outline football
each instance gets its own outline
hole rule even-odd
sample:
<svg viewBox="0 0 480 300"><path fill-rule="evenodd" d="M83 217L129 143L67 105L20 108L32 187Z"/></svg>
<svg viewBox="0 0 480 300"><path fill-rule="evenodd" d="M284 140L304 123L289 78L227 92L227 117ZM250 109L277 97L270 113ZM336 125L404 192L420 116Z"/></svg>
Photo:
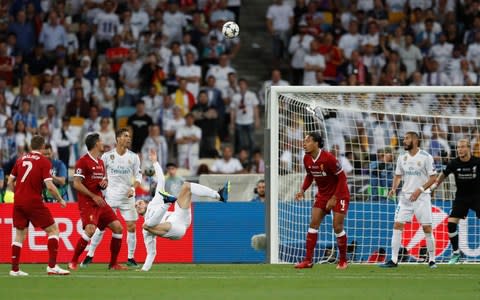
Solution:
<svg viewBox="0 0 480 300"><path fill-rule="evenodd" d="M239 34L240 29L237 23L236 23L232 21L228 21L223 25L222 32L225 38L230 39L237 37Z"/></svg>

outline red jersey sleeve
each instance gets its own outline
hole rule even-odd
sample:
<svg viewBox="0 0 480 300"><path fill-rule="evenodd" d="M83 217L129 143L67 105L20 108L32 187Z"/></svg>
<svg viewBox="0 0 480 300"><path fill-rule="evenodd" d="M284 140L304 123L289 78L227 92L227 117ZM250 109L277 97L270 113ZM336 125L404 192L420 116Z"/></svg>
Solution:
<svg viewBox="0 0 480 300"><path fill-rule="evenodd" d="M86 171L86 169L85 164L83 159L79 159L76 163L75 168L75 172L74 177L80 177L84 179L85 179Z"/></svg>
<svg viewBox="0 0 480 300"><path fill-rule="evenodd" d="M304 181L302 185L302 190L305 191L309 188L313 181L313 176L310 171L309 160L308 160L306 155L305 154L303 161L304 159L304 166L306 170L307 174L304 179Z"/></svg>
<svg viewBox="0 0 480 300"><path fill-rule="evenodd" d="M337 176L338 179L334 194L335 195L337 199L339 199L343 198L346 188L348 191L347 183L347 179L342 167L340 163L336 157L332 155L330 155L327 161L327 172L335 176Z"/></svg>
<svg viewBox="0 0 480 300"><path fill-rule="evenodd" d="M334 175L339 175L343 170L343 169L340 163L336 158L335 156L331 155L328 158L326 166L326 169L327 173Z"/></svg>
<svg viewBox="0 0 480 300"><path fill-rule="evenodd" d="M43 160L42 158L41 171L43 181L52 180L52 176L51 173L52 169L52 165L50 161L46 158L44 158Z"/></svg>

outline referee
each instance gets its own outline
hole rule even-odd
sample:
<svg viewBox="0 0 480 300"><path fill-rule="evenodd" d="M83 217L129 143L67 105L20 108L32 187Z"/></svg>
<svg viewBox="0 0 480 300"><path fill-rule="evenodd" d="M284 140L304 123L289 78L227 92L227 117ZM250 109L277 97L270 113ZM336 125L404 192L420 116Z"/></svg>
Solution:
<svg viewBox="0 0 480 300"><path fill-rule="evenodd" d="M452 246L453 254L448 264L454 264L460 261L462 254L459 249L459 240L457 228L460 218L465 219L470 208L475 211L477 218L480 218L480 202L477 198L479 197L480 175L480 159L471 156L471 146L469 140L465 139L460 139L457 143L457 158L450 161L446 168L438 177L435 183L429 188L433 191L449 174L454 173L457 190L455 196L448 220L448 229L450 242Z"/></svg>

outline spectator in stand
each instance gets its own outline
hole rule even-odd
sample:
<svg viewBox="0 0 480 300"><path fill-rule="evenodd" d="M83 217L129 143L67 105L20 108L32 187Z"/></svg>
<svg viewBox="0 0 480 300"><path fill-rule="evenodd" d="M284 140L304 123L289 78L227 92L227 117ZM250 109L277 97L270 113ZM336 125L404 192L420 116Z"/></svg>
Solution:
<svg viewBox="0 0 480 300"><path fill-rule="evenodd" d="M148 94L140 98L144 101L145 105L146 112L152 119L153 120L162 106L163 102L163 96L158 94L157 92L157 88L153 85L151 85Z"/></svg>
<svg viewBox="0 0 480 300"><path fill-rule="evenodd" d="M235 58L237 54L240 49L240 37L238 36L234 38L228 39L222 34L223 25L230 20L223 17L223 19L218 20L213 24L213 28L208 32L208 37L216 36L219 44L222 48L222 51L229 56L230 60L231 59Z"/></svg>
<svg viewBox="0 0 480 300"><path fill-rule="evenodd" d="M55 143L57 145L58 157L66 166L70 166L70 158L72 145L76 144L78 140L78 134L76 134L74 130L70 125L70 116L62 116L62 124L61 128L54 130L52 135L52 139Z"/></svg>
<svg viewBox="0 0 480 300"><path fill-rule="evenodd" d="M107 152L111 150L115 147L116 143L116 138L115 131L111 125L110 124L110 118L106 117L102 117L100 120L100 128L98 132L100 136L101 141L103 142L104 148L104 152Z"/></svg>
<svg viewBox="0 0 480 300"><path fill-rule="evenodd" d="M219 64L210 67L206 75L207 79L210 75L211 76L215 77L216 82L215 83L215 87L218 88L224 95L226 92L226 90L229 84L228 79L228 74L234 72L232 73L236 73L235 69L230 66L230 61L227 55L222 54L219 59Z"/></svg>
<svg viewBox="0 0 480 300"><path fill-rule="evenodd" d="M83 90L83 95L87 98L89 98L92 92L92 85L90 81L86 78L85 79L83 72L83 68L80 66L76 66L74 72L74 76L68 79L67 82L66 86L67 90L71 91L74 85L74 81L76 80L80 81L80 85Z"/></svg>
<svg viewBox="0 0 480 300"><path fill-rule="evenodd" d="M146 139L141 150L142 156L144 163L149 163L148 155L151 150L154 150L157 155L159 162L163 169L165 169L167 164L168 156L168 150L167 143L165 137L161 135L160 125L153 124L149 129L149 135Z"/></svg>
<svg viewBox="0 0 480 300"><path fill-rule="evenodd" d="M195 120L195 125L199 127L202 133L202 137L200 141L200 158L212 158L217 156L217 151L215 147L216 141L218 135L219 121L217 109L213 106L209 105L208 92L202 90L199 94L198 99L198 103L193 107L191 111L193 116Z"/></svg>
<svg viewBox="0 0 480 300"><path fill-rule="evenodd" d="M352 52L360 49L362 38L361 34L358 33L358 24L356 20L352 20L349 24L348 29L348 33L344 34L340 39L338 43L339 48L344 50L343 51L344 57L349 58L353 57L352 56Z"/></svg>
<svg viewBox="0 0 480 300"><path fill-rule="evenodd" d="M11 86L13 83L13 72L15 64L15 59L13 56L9 55L7 51L8 51L7 46L5 42L0 41L0 77L2 77L5 81L7 85Z"/></svg>
<svg viewBox="0 0 480 300"><path fill-rule="evenodd" d="M255 128L260 128L260 119L258 105L258 100L256 96L252 91L248 90L248 83L246 79L240 79L239 84L240 92L234 95L231 105L232 112L231 117L232 118L231 125L235 132L235 149L237 153L242 148L248 149L250 154L253 152L254 144L254 138L253 136Z"/></svg>
<svg viewBox="0 0 480 300"><path fill-rule="evenodd" d="M32 110L36 113L34 114L40 118L43 118L47 116L47 108L51 105L55 107L56 105L60 106L63 104L59 98L54 94L52 88L52 83L49 81L45 81L47 82L44 82L42 86L43 86L41 94L38 96L35 102L35 106Z"/></svg>
<svg viewBox="0 0 480 300"><path fill-rule="evenodd" d="M433 25L434 27L434 20L430 18L429 18L427 19L426 19L424 25L425 23L424 29L419 32L416 37L416 43L419 47L423 54L428 54L428 51L429 53L431 47L436 43L438 39L438 35L434 30Z"/></svg>
<svg viewBox="0 0 480 300"><path fill-rule="evenodd" d="M115 95L115 91L113 87L108 86L108 77L105 75L100 75L98 78L98 85L94 87L92 95L92 103L100 108L100 114L109 116L112 115L115 108L116 100Z"/></svg>
<svg viewBox="0 0 480 300"><path fill-rule="evenodd" d="M400 47L399 47L398 51L402 61L406 68L406 76L409 77L417 70L419 70L422 63L423 57L419 48L414 44L414 36L408 33L405 37L405 45Z"/></svg>
<svg viewBox="0 0 480 300"><path fill-rule="evenodd" d="M169 60L165 62L166 83L169 93L173 92L177 88L179 84L177 80L176 74L178 69L181 66L185 64L184 58L181 54L180 43L175 41L171 43Z"/></svg>
<svg viewBox="0 0 480 300"><path fill-rule="evenodd" d="M467 86L478 85L478 75L473 72L470 70L470 66L468 62L468 60L464 59L460 61L460 70L453 72L452 73L450 78L452 83L452 85L458 85Z"/></svg>
<svg viewBox="0 0 480 300"><path fill-rule="evenodd" d="M11 170L13 167L18 156L18 148L16 139L15 128L15 124L11 118L9 118L4 122L5 128L5 133L0 136L0 159L2 167L6 174L10 174Z"/></svg>
<svg viewBox="0 0 480 300"><path fill-rule="evenodd" d="M265 172L265 163L262 157L262 153L261 153L260 149L255 149L253 153L252 163L252 167L251 168L250 173L257 174L264 174Z"/></svg>
<svg viewBox="0 0 480 300"><path fill-rule="evenodd" d="M131 26L133 26L134 27L136 31L141 32L146 30L149 22L149 17L142 6L142 2L144 1L136 0L132 0L131 3Z"/></svg>
<svg viewBox="0 0 480 300"><path fill-rule="evenodd" d="M315 73L319 71L322 72L325 70L325 60L323 55L318 52L319 42L315 38L310 44L310 49L309 53L305 55L304 62L304 68L303 85L316 85L316 77Z"/></svg>
<svg viewBox="0 0 480 300"><path fill-rule="evenodd" d="M174 119L174 108L175 106L172 99L169 95L165 95L163 99L163 102L161 106L157 111L155 114L155 120L157 124L161 127L162 131L166 131L166 124L170 121Z"/></svg>
<svg viewBox="0 0 480 300"><path fill-rule="evenodd" d="M298 85L302 82L303 78L304 68L304 59L310 48L310 44L314 38L307 31L307 26L306 22L302 21L299 24L299 32L293 36L290 40L288 48L289 53L292 55L291 63L290 64L292 68L292 85Z"/></svg>
<svg viewBox="0 0 480 300"><path fill-rule="evenodd" d="M228 21L234 21L235 19L235 14L227 8L228 4L228 0L219 0L216 9L212 11L211 15L210 16L210 23L212 26L217 23L216 22L220 20L221 21L227 20Z"/></svg>
<svg viewBox="0 0 480 300"><path fill-rule="evenodd" d="M215 65L219 63L219 59L221 55L225 53L225 49L223 45L219 43L218 37L215 35L211 35L208 39L208 44L203 48L202 55L202 61L204 66L213 65Z"/></svg>
<svg viewBox="0 0 480 300"><path fill-rule="evenodd" d="M81 53L84 49L88 49L92 50L96 48L96 39L94 35L93 37L92 31L91 31L87 22L83 21L79 23L79 27L78 31L76 35L78 42L78 52Z"/></svg>
<svg viewBox="0 0 480 300"><path fill-rule="evenodd" d="M266 198L265 189L265 180L262 179L257 182L255 190L254 189L255 194L254 198L251 199L251 202L265 202Z"/></svg>
<svg viewBox="0 0 480 300"><path fill-rule="evenodd" d="M200 141L202 137L202 132L200 128L194 124L194 120L193 114L189 113L185 115L185 125L181 127L176 130L175 139L175 143L177 144L178 160L178 165L183 168L190 170L192 175L195 174L198 164L200 145Z"/></svg>
<svg viewBox="0 0 480 300"><path fill-rule="evenodd" d="M178 195L179 192L185 180L183 177L177 175L177 166L175 163L169 162L171 163L167 163L167 173L165 179L165 191L172 195Z"/></svg>
<svg viewBox="0 0 480 300"><path fill-rule="evenodd" d="M376 159L372 159L369 166L370 184L371 201L385 201L389 198L387 197L389 186L390 188L393 181L394 170L393 155L391 148L388 147L383 149L378 149L376 155Z"/></svg>
<svg viewBox="0 0 480 300"><path fill-rule="evenodd" d="M15 124L15 137L17 149L17 154L19 157L29 151L30 142L32 137L31 133L27 131L27 128L23 120L18 120Z"/></svg>
<svg viewBox="0 0 480 300"><path fill-rule="evenodd" d="M30 55L26 57L25 64L26 72L30 75L34 77L30 78L34 80L33 85L37 87L39 82L39 76L44 73L44 72L49 66L49 61L47 57L44 52L43 44L37 44L34 49L34 50Z"/></svg>
<svg viewBox="0 0 480 300"><path fill-rule="evenodd" d="M163 91L163 85L166 78L165 72L161 63L159 63L155 53L151 52L147 57L142 67L139 72L140 80L140 85L141 95L145 95L151 93L151 87L155 87L155 93L157 94Z"/></svg>
<svg viewBox="0 0 480 300"><path fill-rule="evenodd" d="M195 58L193 52L187 52L185 55L185 64L180 66L176 70L176 79L179 83L181 79L187 80L187 84L186 89L190 92L195 96L198 95L200 85L201 73L201 66L194 64Z"/></svg>
<svg viewBox="0 0 480 300"><path fill-rule="evenodd" d="M446 71L446 66L448 61L451 59L453 50L453 44L447 42L447 37L444 33L440 33L439 36L438 43L437 43L431 47L429 53L429 57L431 57L437 61L439 65L439 71L444 72Z"/></svg>
<svg viewBox="0 0 480 300"><path fill-rule="evenodd" d="M3 94L0 93L0 124L5 124L5 122L7 119L12 117L11 110L10 106L7 103ZM2 125L3 128L0 129L0 134L1 134L5 133L5 129Z"/></svg>
<svg viewBox="0 0 480 300"><path fill-rule="evenodd" d="M431 58L427 58L425 61L427 72L423 74L423 83L424 85L433 86L447 86L451 85L451 82L449 77L438 69L438 63L435 59Z"/></svg>
<svg viewBox="0 0 480 300"><path fill-rule="evenodd" d="M341 49L336 46L334 42L334 38L332 33L328 32L324 35L322 42L317 50L321 54L325 57L325 68L323 74L326 82L331 85L336 84L337 74L337 68L341 65L342 61L342 54Z"/></svg>
<svg viewBox="0 0 480 300"><path fill-rule="evenodd" d="M191 53L192 53L194 58L193 62L199 61L199 57L198 50L196 46L192 44L192 37L190 33L186 31L183 35L182 45L181 43L180 48L182 56L186 57L186 54L190 52Z"/></svg>
<svg viewBox="0 0 480 300"><path fill-rule="evenodd" d="M187 16L183 12L179 11L179 8L177 0L168 0L167 2L168 4L167 9L164 13L163 18L165 31L167 32L168 38L168 44L175 41L180 42L182 41L183 31L187 24Z"/></svg>
<svg viewBox="0 0 480 300"><path fill-rule="evenodd" d="M67 105L65 113L65 115L73 117L78 117L87 118L89 113L89 105L84 96L84 90L80 87L78 87L73 90L73 97Z"/></svg>
<svg viewBox="0 0 480 300"><path fill-rule="evenodd" d="M51 162L52 168L50 172L53 182L62 198L66 201L68 201L68 174L66 166L62 161L54 158L54 153L51 144L47 143L43 149L42 154L46 156ZM47 188L44 188L42 194L44 201L48 203L53 203L56 201Z"/></svg>
<svg viewBox="0 0 480 300"><path fill-rule="evenodd" d="M122 45L122 36L117 34L112 37L112 43L111 47L107 48L106 53L106 57L107 61L110 66L110 73L113 78L117 81L119 80L119 72L121 68L123 63L126 62L129 55L130 50Z"/></svg>
<svg viewBox="0 0 480 300"><path fill-rule="evenodd" d="M46 23L42 26L42 30L38 39L39 42L43 44L45 49L46 53L51 61L54 56L57 46L67 46L67 34L63 25L59 23L58 15L56 11L49 11L48 23Z"/></svg>
<svg viewBox="0 0 480 300"><path fill-rule="evenodd" d="M128 118L127 125L131 127L133 132L131 150L136 153L140 153L142 147L146 138L148 137L149 128L153 123L151 117L145 113L145 104L143 100L139 100L136 104L136 113Z"/></svg>
<svg viewBox="0 0 480 300"><path fill-rule="evenodd" d="M47 127L50 132L53 133L54 131L55 130L60 128L61 126L61 120L58 116L56 107L52 104L51 104L47 106L46 111L46 118L43 122Z"/></svg>
<svg viewBox="0 0 480 300"><path fill-rule="evenodd" d="M36 39L34 25L26 19L26 14L24 10L19 10L16 14L16 20L10 24L8 28L8 32L14 33L17 39L17 46L21 54L25 56L30 54L32 52L36 42Z"/></svg>
<svg viewBox="0 0 480 300"><path fill-rule="evenodd" d="M138 58L138 53L136 49L132 48L129 53L128 60L123 63L119 71L119 79L123 86L125 93L120 106L131 106L135 104L139 98L140 89L139 88L139 72L142 66L142 62Z"/></svg>
<svg viewBox="0 0 480 300"><path fill-rule="evenodd" d="M355 76L356 82L360 85L368 85L371 81L370 74L368 71L368 69L363 62L363 58L360 53L356 50L352 50L351 57L342 64L339 68L338 73L342 74L343 78L349 78L352 74L354 78Z"/></svg>
<svg viewBox="0 0 480 300"><path fill-rule="evenodd" d="M247 149L240 149L239 153L238 153L237 157L243 169L246 173L250 173L251 166L250 155Z"/></svg>
<svg viewBox="0 0 480 300"><path fill-rule="evenodd" d="M432 135L428 149L434 160L435 166L436 171L442 171L444 166L448 161L450 157L451 149L448 142L447 137L447 133L442 131L438 125L434 124L431 130Z"/></svg>
<svg viewBox="0 0 480 300"><path fill-rule="evenodd" d="M28 132L32 134L36 133L37 129L38 129L37 118L31 111L31 104L30 100L26 99L25 98L22 102L20 111L17 112L13 117L13 121L15 124L19 121L17 120L22 120Z"/></svg>
<svg viewBox="0 0 480 300"><path fill-rule="evenodd" d="M266 90L270 88L272 86L288 86L289 82L285 80L282 79L282 75L280 69L273 69L271 75L271 79L266 81L263 83L261 88L258 93L258 97L260 101L260 105L265 105L265 94Z"/></svg>
<svg viewBox="0 0 480 300"><path fill-rule="evenodd" d="M211 169L212 173L223 174L235 174L244 173L242 166L238 160L233 157L233 152L232 147L226 145L223 149L223 157L215 160L214 164L213 164Z"/></svg>
<svg viewBox="0 0 480 300"><path fill-rule="evenodd" d="M466 56L466 57L472 66L474 71L474 72L478 73L480 70L480 31L479 31L475 33L474 37L474 42L468 45Z"/></svg>
<svg viewBox="0 0 480 300"><path fill-rule="evenodd" d="M266 13L267 28L268 32L272 35L273 41L272 45L273 55L273 67L279 67L279 63L284 59L286 55L286 51L290 37L293 26L294 17L293 8L288 4L283 2L283 0L274 0L274 3L268 7L267 14Z"/></svg>
<svg viewBox="0 0 480 300"><path fill-rule="evenodd" d="M84 140L87 135L94 132L98 132L101 128L100 124L101 118L99 115L99 107L94 105L89 107L89 114L88 118L86 118L83 124L81 134L80 133L81 140Z"/></svg>
<svg viewBox="0 0 480 300"><path fill-rule="evenodd" d="M119 16L115 13L116 5L113 0L106 0L103 4L103 10L98 13L93 21L97 30L93 31L96 32L96 47L99 54L105 54L105 52L111 45L111 41L114 35L118 33L118 30L120 25Z"/></svg>

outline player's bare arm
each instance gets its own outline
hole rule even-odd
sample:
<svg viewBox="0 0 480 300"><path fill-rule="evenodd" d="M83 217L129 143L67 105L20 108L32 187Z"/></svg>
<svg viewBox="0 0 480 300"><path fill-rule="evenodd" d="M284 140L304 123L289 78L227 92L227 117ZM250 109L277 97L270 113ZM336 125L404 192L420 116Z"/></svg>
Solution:
<svg viewBox="0 0 480 300"><path fill-rule="evenodd" d="M419 198L418 197L436 181L436 177L435 175L431 175L429 178L429 180L413 192L411 196L410 197L410 201L414 202L415 201Z"/></svg>
<svg viewBox="0 0 480 300"><path fill-rule="evenodd" d="M445 176L443 172L441 172L436 179L434 183L430 186L430 190L433 192L440 184L442 184L445 178Z"/></svg>
<svg viewBox="0 0 480 300"><path fill-rule="evenodd" d="M105 200L101 197L89 191L82 182L83 178L76 176L78 177L74 177L73 186L77 191L91 198L98 206L102 207L106 205L106 204Z"/></svg>
<svg viewBox="0 0 480 300"><path fill-rule="evenodd" d="M44 182L48 190L55 199L61 206L63 208L65 208L67 206L65 201L61 196L59 193L57 188L53 182L53 180L48 180Z"/></svg>
<svg viewBox="0 0 480 300"><path fill-rule="evenodd" d="M388 194L388 197L391 198L394 196L395 196L396 192L401 181L401 175L395 175L393 180L392 187Z"/></svg>
<svg viewBox="0 0 480 300"><path fill-rule="evenodd" d="M301 191L297 193L296 192L295 199L295 200L299 201L304 199L304 192L303 190Z"/></svg>
<svg viewBox="0 0 480 300"><path fill-rule="evenodd" d="M11 175L8 177L7 184L7 189L11 191L14 191L15 183L15 177Z"/></svg>
<svg viewBox="0 0 480 300"><path fill-rule="evenodd" d="M99 185L102 189L106 189L108 185L108 180L105 176L105 178L103 178L101 182L100 181Z"/></svg>

